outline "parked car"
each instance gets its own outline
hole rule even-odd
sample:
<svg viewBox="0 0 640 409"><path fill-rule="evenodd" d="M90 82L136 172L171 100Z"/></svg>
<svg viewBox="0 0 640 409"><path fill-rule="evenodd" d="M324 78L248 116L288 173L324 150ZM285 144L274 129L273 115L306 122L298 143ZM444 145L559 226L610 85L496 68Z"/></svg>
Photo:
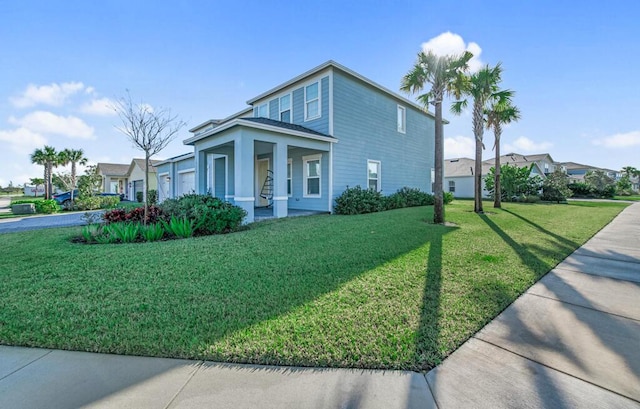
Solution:
<svg viewBox="0 0 640 409"><path fill-rule="evenodd" d="M66 207L71 204L71 191L67 191L59 194L53 195L53 199L61 206ZM124 194L113 193L105 192L100 193L96 193L97 196L116 196L120 198L120 200L124 200ZM79 197L79 193L78 189L74 189L73 198L75 199Z"/></svg>

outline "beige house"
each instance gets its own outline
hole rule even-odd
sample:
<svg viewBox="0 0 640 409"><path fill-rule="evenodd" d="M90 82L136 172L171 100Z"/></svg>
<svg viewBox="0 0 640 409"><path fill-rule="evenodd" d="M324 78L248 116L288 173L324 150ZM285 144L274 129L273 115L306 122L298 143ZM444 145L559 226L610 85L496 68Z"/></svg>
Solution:
<svg viewBox="0 0 640 409"><path fill-rule="evenodd" d="M135 201L137 192L146 192L145 185L145 172L144 159L134 158L130 164L126 164L98 163L97 170L103 179L102 188L103 192L118 193L123 194L126 200ZM149 190L157 190L157 178L156 169L154 165L160 162L156 160L150 160L149 175Z"/></svg>

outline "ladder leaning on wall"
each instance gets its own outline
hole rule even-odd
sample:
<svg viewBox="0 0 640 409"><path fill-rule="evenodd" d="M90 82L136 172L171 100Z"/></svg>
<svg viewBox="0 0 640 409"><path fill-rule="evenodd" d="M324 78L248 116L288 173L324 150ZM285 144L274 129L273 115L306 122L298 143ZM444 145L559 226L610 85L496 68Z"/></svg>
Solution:
<svg viewBox="0 0 640 409"><path fill-rule="evenodd" d="M267 170L267 175L264 182L261 190L260 197L268 201L266 208L270 208L273 204L273 173L271 170Z"/></svg>

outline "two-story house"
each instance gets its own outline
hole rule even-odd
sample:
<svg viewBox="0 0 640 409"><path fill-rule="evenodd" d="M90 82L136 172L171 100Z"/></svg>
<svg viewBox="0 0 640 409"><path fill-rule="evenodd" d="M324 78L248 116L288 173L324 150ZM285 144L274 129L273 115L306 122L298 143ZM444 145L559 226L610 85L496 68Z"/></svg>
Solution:
<svg viewBox="0 0 640 409"><path fill-rule="evenodd" d="M286 217L289 209L295 209L331 212L336 198L348 187L359 185L390 194L405 186L431 192L433 167L435 121L433 115L420 106L334 61L329 61L247 101L249 107L225 119L207 121L190 130L194 135L183 142L193 147L193 155L166 161L158 165L159 183L168 198L179 194L178 167L194 170L194 191L226 199L245 209L248 213L247 222L254 221L254 208L265 207L271 209L274 217Z"/></svg>

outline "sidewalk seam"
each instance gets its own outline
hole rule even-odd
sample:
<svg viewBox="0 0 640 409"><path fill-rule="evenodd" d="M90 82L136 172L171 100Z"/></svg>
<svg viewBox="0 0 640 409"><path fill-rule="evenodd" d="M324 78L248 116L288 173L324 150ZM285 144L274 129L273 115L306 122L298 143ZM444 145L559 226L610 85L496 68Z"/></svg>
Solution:
<svg viewBox="0 0 640 409"><path fill-rule="evenodd" d="M432 397L437 409L441 408L440 407L440 405L439 405L435 395L427 378L427 376L428 372L422 374L425 381L427 385L428 390ZM437 366L433 368L432 369L432 370L436 368Z"/></svg>
<svg viewBox="0 0 640 409"><path fill-rule="evenodd" d="M198 371L201 369L205 362L206 361L200 361L197 366L192 372L184 383L167 403L164 407L164 409L168 409L171 406L178 396L185 388Z"/></svg>
<svg viewBox="0 0 640 409"><path fill-rule="evenodd" d="M39 360L43 358L53 352L53 350L49 350L49 351L37 358L27 363L19 368L0 378L0 382L1 381L21 370Z"/></svg>
<svg viewBox="0 0 640 409"><path fill-rule="evenodd" d="M579 270L561 266L562 263L557 265L554 269L550 270L549 273L553 272L555 270L561 270L565 271L569 273L578 273L607 279L622 282L631 283L636 285L640 285L640 282L631 280L614 277L603 275L596 273L591 273Z"/></svg>
<svg viewBox="0 0 640 409"><path fill-rule="evenodd" d="M578 307L601 313L618 317L631 320L633 321L640 322L640 319L637 319L610 312L597 309L597 308L590 307L578 304L543 295L532 293L528 291L524 294L526 294L546 299L559 302L577 307Z"/></svg>
<svg viewBox="0 0 640 409"><path fill-rule="evenodd" d="M584 382L594 386L598 388L612 393L627 399L634 402L640 403L640 401L633 398L607 388L592 382L584 379L580 377L566 372L535 360L516 352L510 350L506 348L489 341L477 337L477 334L471 337L485 343L493 346L505 351L509 353L520 357L528 361L533 362L544 367L556 372L566 375L570 377Z"/></svg>
<svg viewBox="0 0 640 409"><path fill-rule="evenodd" d="M621 262L629 263L634 264L640 264L640 261L624 260L623 260L616 258L590 254L576 253L576 252L581 249L579 248L570 255L571 256L576 255L578 256L595 258L605 260ZM634 255L629 257L634 257L635 259ZM584 251L589 251L588 249ZM588 242L584 244L588 244ZM561 264L560 262L558 265ZM585 245L581 246L582 247Z"/></svg>

